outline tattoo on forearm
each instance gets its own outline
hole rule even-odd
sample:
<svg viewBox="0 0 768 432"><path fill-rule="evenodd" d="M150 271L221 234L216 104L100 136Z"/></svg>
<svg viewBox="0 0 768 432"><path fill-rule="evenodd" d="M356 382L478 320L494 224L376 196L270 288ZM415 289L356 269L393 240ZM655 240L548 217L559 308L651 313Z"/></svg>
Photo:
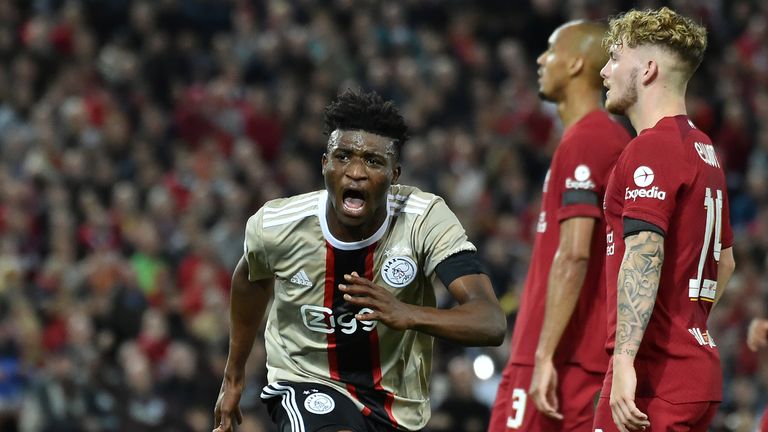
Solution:
<svg viewBox="0 0 768 432"><path fill-rule="evenodd" d="M616 353L629 355L634 358L637 353L652 312L657 295L662 265L664 258L664 238L659 234L652 232L642 232L626 239L627 245L618 278L618 292L616 340Z"/></svg>

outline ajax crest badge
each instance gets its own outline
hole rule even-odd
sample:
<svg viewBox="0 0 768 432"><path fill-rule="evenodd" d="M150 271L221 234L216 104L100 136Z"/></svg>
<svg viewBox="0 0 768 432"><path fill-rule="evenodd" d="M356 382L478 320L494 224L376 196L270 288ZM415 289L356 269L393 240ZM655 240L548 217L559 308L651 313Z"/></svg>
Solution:
<svg viewBox="0 0 768 432"><path fill-rule="evenodd" d="M308 396L305 401L304 404L305 409L310 412L316 414L326 414L332 411L335 407L335 402L331 397L324 393L318 392L319 393L314 393Z"/></svg>
<svg viewBox="0 0 768 432"><path fill-rule="evenodd" d="M415 279L417 271L416 264L409 256L396 256L394 257L390 257L384 264L381 270L381 275L385 282L391 286L397 288L401 288L409 284Z"/></svg>

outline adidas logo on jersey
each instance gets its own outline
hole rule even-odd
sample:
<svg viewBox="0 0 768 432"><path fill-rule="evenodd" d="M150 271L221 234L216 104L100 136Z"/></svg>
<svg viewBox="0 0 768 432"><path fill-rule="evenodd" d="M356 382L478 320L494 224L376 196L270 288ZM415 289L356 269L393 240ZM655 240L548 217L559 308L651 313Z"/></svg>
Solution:
<svg viewBox="0 0 768 432"><path fill-rule="evenodd" d="M309 287L313 285L311 280L308 277L304 270L302 269L293 276L290 280L290 282L298 285L305 286Z"/></svg>

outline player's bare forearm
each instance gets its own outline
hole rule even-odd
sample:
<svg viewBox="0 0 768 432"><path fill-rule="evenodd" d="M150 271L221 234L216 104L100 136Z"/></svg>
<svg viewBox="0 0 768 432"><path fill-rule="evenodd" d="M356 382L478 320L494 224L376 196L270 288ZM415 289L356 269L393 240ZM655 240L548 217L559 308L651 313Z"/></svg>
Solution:
<svg viewBox="0 0 768 432"><path fill-rule="evenodd" d="M449 285L448 289L459 304L451 309L440 309L424 307L416 307L414 315L413 328L442 339L468 346L484 346L491 345L498 346L503 342L506 330L506 318L493 291L491 283L487 276L483 274L464 275L456 279Z"/></svg>
<svg viewBox="0 0 768 432"><path fill-rule="evenodd" d="M718 303L727 286L728 283L735 269L735 261L733 255L733 251L731 247L721 250L720 257L718 264L717 286L713 307Z"/></svg>
<svg viewBox="0 0 768 432"><path fill-rule="evenodd" d="M633 363L636 356L652 313L657 295L664 258L664 238L656 232L644 231L625 238L626 250L618 277L617 319L616 334L616 345L614 353L614 363L621 362Z"/></svg>
<svg viewBox="0 0 768 432"><path fill-rule="evenodd" d="M367 308L372 311L356 314L356 319L366 321L378 321L396 330L416 330L457 343L469 346L500 345L503 341L506 329L506 319L491 286L490 280L483 274L465 275L454 280L448 288L458 302L458 306L447 310L404 303L395 297L391 292L354 273L345 277L346 284L340 284L339 289L344 293L344 300L361 308Z"/></svg>
<svg viewBox="0 0 768 432"><path fill-rule="evenodd" d="M248 269L245 258L241 258L234 271L231 284L230 315L230 333L229 352L225 372L225 380L236 380L241 377L248 357L257 334L272 294L273 279L266 279L253 282L248 280Z"/></svg>
<svg viewBox="0 0 768 432"><path fill-rule="evenodd" d="M415 307L413 318L413 329L459 344L467 346L497 346L503 343L506 329L506 318L498 303L484 299L474 299L450 309L440 309L425 307Z"/></svg>
<svg viewBox="0 0 768 432"><path fill-rule="evenodd" d="M588 267L590 257L592 236L596 219L584 217L578 217L566 220L561 223L559 245L551 266L548 282L545 311L542 328L536 352L537 360L550 360L553 355L577 305Z"/></svg>
<svg viewBox="0 0 768 432"><path fill-rule="evenodd" d="M542 328L536 353L537 359L551 359L576 307L587 270L588 266L588 259L580 259L556 254L549 276L545 312Z"/></svg>

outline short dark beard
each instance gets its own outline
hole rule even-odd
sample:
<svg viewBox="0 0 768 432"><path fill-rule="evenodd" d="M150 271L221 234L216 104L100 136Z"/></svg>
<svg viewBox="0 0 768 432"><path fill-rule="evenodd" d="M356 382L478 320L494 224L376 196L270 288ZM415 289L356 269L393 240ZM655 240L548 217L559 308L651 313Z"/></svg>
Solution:
<svg viewBox="0 0 768 432"><path fill-rule="evenodd" d="M549 96L545 93L543 91L539 90L538 95L539 98L544 101L549 102L557 102L550 96Z"/></svg>
<svg viewBox="0 0 768 432"><path fill-rule="evenodd" d="M626 115L627 110L637 102L638 98L637 75L638 77L639 70L637 68L631 71L629 79L629 85L626 90L619 99L609 105L605 104L608 111L614 114L621 115Z"/></svg>

